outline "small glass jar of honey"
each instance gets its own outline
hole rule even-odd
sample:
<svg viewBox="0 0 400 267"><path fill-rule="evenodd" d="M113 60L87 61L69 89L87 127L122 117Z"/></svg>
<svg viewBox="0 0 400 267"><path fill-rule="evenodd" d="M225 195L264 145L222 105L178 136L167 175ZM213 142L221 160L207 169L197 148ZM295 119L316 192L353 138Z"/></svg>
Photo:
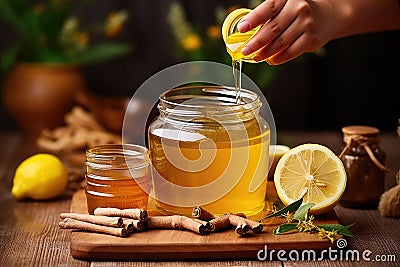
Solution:
<svg viewBox="0 0 400 267"><path fill-rule="evenodd" d="M147 148L136 145L127 145L103 145L90 148L86 151L86 193L88 210L89 214L93 214L95 208L100 207L110 207L122 209L129 208L138 208L145 209L147 208L149 188L151 174Z"/></svg>
<svg viewBox="0 0 400 267"><path fill-rule="evenodd" d="M384 151L380 148L379 141L379 129L374 127L354 125L355 126L347 126L342 128L344 138L343 139L346 144L340 156L345 168L347 175L347 185L344 193L340 201L341 205L351 208L377 208L381 196L384 190L386 167L384 166L386 157Z"/></svg>
<svg viewBox="0 0 400 267"><path fill-rule="evenodd" d="M270 129L268 124L259 114L261 103L259 96L251 91L242 89L239 102L236 101L235 91L231 88L216 86L190 86L171 89L161 95L158 107L160 114L151 124L149 128L149 147L153 170L153 186L157 207L169 213L175 214L190 215L194 206L201 206L215 215L231 212L240 212L250 216L260 212L264 209L267 182L270 139Z"/></svg>

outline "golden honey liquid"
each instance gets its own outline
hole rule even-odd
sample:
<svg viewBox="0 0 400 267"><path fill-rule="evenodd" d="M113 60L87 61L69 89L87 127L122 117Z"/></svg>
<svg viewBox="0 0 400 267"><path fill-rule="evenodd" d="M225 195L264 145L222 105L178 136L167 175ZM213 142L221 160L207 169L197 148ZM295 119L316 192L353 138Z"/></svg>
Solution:
<svg viewBox="0 0 400 267"><path fill-rule="evenodd" d="M262 27L261 25L255 28L244 33L238 32L237 26L240 21L240 19L250 12L251 10L243 8L234 11L228 15L224 22L222 26L222 33L228 54L231 56L232 60L233 73L235 85L236 99L236 103L240 103L241 78L242 66L242 61L253 63L257 63L253 59L254 53L244 56L241 51L243 48L258 31Z"/></svg>
<svg viewBox="0 0 400 267"><path fill-rule="evenodd" d="M238 105L240 102L241 82L242 65L242 61L240 60L233 60L232 63L233 74L235 87L235 91L236 95L235 97L235 101Z"/></svg>
<svg viewBox="0 0 400 267"><path fill-rule="evenodd" d="M234 81L235 85L236 97L236 103L240 103L241 78L242 68L242 61L254 63L256 62L252 59L254 54L254 53L247 56L244 56L241 52L242 49L247 43L254 34L258 31L259 27L248 32L244 33L237 32L227 36L226 40L226 47L228 52L232 58L232 64Z"/></svg>
<svg viewBox="0 0 400 267"><path fill-rule="evenodd" d="M158 174L153 173L153 177L158 175L174 184L190 188L212 185L212 186L198 195L194 194L189 190L183 194L176 194L176 191L166 192L160 186L154 185L155 196L162 194L177 203L181 200L183 204L189 198L202 200L206 196L222 190L228 192L201 206L212 213L219 215L230 212L242 212L248 216L256 214L264 209L268 168L270 134L269 130L262 133L256 119L254 121L246 124L247 133L250 139L243 140L227 141L227 132L219 128L209 129L204 134L215 142L215 147L201 147L201 134L193 134L189 133L181 140L173 140L173 130L157 129L149 133L149 138L152 163ZM180 214L190 216L194 205L190 207L184 207L156 201L157 206L169 213ZM179 145L179 151L184 158L181 165L171 162L164 153L176 148L177 141ZM213 182L217 181L222 176L237 182L229 191L219 185L213 187ZM197 166L208 166L200 170L187 169L186 160L193 161L199 161ZM207 159L201 160L201 156L210 152L215 153L214 160L210 163ZM175 150L174 155L178 154Z"/></svg>
<svg viewBox="0 0 400 267"><path fill-rule="evenodd" d="M144 166L146 167L135 169L120 168L106 169L101 170L89 168L85 176L87 185L85 192L86 192L88 210L89 214L93 214L94 209L98 207L112 207L121 209L132 208L140 208L145 209L147 208L149 187L150 175L150 170L149 166Z"/></svg>

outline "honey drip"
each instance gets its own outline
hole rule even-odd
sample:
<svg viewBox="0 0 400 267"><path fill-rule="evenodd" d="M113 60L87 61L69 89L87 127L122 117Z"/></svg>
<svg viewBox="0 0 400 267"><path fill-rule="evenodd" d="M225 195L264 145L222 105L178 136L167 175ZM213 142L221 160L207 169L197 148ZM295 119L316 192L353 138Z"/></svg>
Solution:
<svg viewBox="0 0 400 267"><path fill-rule="evenodd" d="M236 104L240 104L241 100L240 101L241 85L242 67L242 61L240 60L232 60L233 75L234 79L235 89L235 95L236 93L235 100Z"/></svg>

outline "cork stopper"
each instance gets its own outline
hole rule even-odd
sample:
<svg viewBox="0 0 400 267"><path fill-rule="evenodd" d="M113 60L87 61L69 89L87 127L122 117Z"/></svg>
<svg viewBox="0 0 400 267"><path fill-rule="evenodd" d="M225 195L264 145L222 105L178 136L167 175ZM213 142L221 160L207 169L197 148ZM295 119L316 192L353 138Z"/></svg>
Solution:
<svg viewBox="0 0 400 267"><path fill-rule="evenodd" d="M372 136L377 136L379 133L379 129L374 127L369 126L357 125L350 125L352 126L347 126L342 128L342 132L346 135L353 135Z"/></svg>

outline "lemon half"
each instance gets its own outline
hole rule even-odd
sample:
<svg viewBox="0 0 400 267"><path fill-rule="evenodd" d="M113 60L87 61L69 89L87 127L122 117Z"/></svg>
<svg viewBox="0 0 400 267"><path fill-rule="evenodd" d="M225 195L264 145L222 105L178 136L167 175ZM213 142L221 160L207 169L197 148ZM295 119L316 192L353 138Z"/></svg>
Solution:
<svg viewBox="0 0 400 267"><path fill-rule="evenodd" d="M255 63L253 59L254 53L250 55L244 56L241 52L242 49L249 41L258 31L261 27L260 25L255 28L248 31L244 33L239 32L237 28L238 24L242 18L250 12L251 12L251 9L244 8L240 8L231 12L225 19L222 25L222 36L224 41L226 45L227 51L229 53L233 60L240 60Z"/></svg>
<svg viewBox="0 0 400 267"><path fill-rule="evenodd" d="M28 198L38 200L47 200L58 196L63 193L67 186L68 182L68 176L66 167L59 158L51 154L40 153L29 157L20 163L16 170L13 181L13 186L11 192L16 199L23 199Z"/></svg>
<svg viewBox="0 0 400 267"><path fill-rule="evenodd" d="M327 147L317 144L304 144L291 149L283 155L277 165L274 175L275 186L279 197L286 206L303 197L303 204L308 203L312 203L316 204L310 209L310 214L320 214L328 212L334 208L342 196L346 186L347 176L341 160Z"/></svg>

